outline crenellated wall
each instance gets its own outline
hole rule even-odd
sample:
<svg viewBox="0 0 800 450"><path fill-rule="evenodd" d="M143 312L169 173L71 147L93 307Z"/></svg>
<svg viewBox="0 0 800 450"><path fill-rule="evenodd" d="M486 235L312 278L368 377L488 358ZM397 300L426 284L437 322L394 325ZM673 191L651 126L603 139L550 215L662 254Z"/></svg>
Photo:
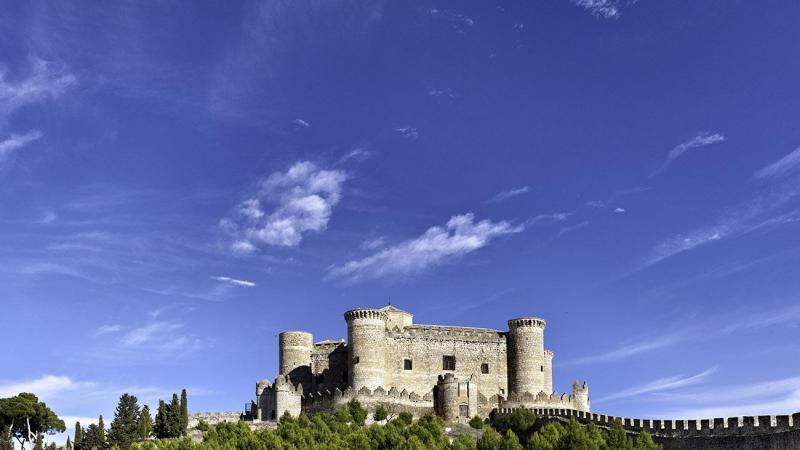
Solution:
<svg viewBox="0 0 800 450"><path fill-rule="evenodd" d="M608 427L615 421L619 421L625 430L631 433L638 433L644 431L652 435L656 441L663 444L666 450L705 450L728 449L732 450L771 449L779 450L800 448L800 414L767 416L752 416L689 420L637 419L620 417L561 408L529 408L536 416L545 418L574 419L585 424L591 423L603 427ZM492 412L492 417L509 415L519 408L502 407Z"/></svg>

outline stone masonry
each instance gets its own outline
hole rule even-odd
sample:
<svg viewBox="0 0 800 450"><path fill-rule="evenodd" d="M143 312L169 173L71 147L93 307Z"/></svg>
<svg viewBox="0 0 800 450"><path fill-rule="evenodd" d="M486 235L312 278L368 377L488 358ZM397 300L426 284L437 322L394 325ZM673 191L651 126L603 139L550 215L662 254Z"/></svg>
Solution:
<svg viewBox="0 0 800 450"><path fill-rule="evenodd" d="M552 382L553 352L544 348L545 320L533 317L511 319L507 331L477 328L413 324L413 314L391 306L378 309L359 308L345 312L348 341L323 341L314 343L310 332L288 331L279 335L279 374L275 381L261 380L256 385L256 398L247 414L253 421L275 421L285 412L295 415L303 412L331 411L355 398L370 410L382 405L392 413L407 411L417 415L433 412L450 421L464 421L477 415L484 418L499 408L561 408L589 412L588 384L575 382L570 395L554 393Z"/></svg>

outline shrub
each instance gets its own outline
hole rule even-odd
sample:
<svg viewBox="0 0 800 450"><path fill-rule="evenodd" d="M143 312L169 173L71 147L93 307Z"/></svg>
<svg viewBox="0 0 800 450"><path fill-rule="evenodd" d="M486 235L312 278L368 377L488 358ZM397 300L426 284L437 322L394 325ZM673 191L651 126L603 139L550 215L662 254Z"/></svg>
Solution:
<svg viewBox="0 0 800 450"><path fill-rule="evenodd" d="M477 415L470 419L469 424L472 428L476 429L480 429L483 428L484 423L482 419L478 416Z"/></svg>
<svg viewBox="0 0 800 450"><path fill-rule="evenodd" d="M378 406L375 412L373 417L375 421L381 421L385 420L388 416L388 413L386 409L381 405L379 406Z"/></svg>

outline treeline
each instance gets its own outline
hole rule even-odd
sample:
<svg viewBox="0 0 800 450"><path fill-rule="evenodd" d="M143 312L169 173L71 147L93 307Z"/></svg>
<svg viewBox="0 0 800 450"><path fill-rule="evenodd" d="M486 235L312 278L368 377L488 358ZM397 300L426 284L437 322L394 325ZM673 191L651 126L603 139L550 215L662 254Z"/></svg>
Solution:
<svg viewBox="0 0 800 450"><path fill-rule="evenodd" d="M147 440L153 437L159 439L178 438L186 435L189 420L187 391L183 389L179 400L178 395L173 393L170 403L160 400L154 420L147 404L140 409L137 397L126 393L122 395L116 408L114 418L107 432L101 414L97 424L92 424L83 429L79 421L75 423L74 442L68 438L64 450L128 450L135 443Z"/></svg>
<svg viewBox="0 0 800 450"><path fill-rule="evenodd" d="M661 450L661 446L653 442L649 435L642 433L635 440L628 436L619 424L615 424L607 431L592 425L584 426L575 421L564 423L539 421L530 411L521 410L508 417L485 426L481 420L471 422L474 428L486 428L477 440L471 433L464 433L451 440L444 432L444 422L438 417L427 415L415 421L409 413L402 413L384 425L375 424L364 426L367 413L355 399L333 414L319 414L309 417L304 415L294 418L287 414L280 419L277 429L253 431L244 422L224 423L211 427L201 422L199 429L208 430L203 442L195 443L188 438L140 442L131 447L135 450L212 450L229 449L252 450L293 450L306 449L329 450L368 450L391 449L416 450Z"/></svg>

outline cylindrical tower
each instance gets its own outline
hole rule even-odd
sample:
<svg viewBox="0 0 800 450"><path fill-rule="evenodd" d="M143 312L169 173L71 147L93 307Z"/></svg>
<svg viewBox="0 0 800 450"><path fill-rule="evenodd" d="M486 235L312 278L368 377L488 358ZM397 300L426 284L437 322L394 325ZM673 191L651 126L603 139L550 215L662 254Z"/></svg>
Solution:
<svg viewBox="0 0 800 450"><path fill-rule="evenodd" d="M554 355L551 350L544 350L544 375L545 373L544 382L544 392L549 395L553 392L552 371L552 363Z"/></svg>
<svg viewBox="0 0 800 450"><path fill-rule="evenodd" d="M346 312L344 316L348 326L348 362L349 384L353 389L357 390L363 387L374 389L380 386L386 389L385 380L386 326L387 316L384 311L373 309L355 309Z"/></svg>
<svg viewBox="0 0 800 450"><path fill-rule="evenodd" d="M521 394L528 392L535 395L541 391L545 390L545 361L543 341L543 335L546 322L542 318L528 317L509 320L508 324L509 328L507 343L509 391Z"/></svg>
<svg viewBox="0 0 800 450"><path fill-rule="evenodd" d="M437 383L437 401L438 399L437 411L444 420L448 422L452 422L457 420L459 416L459 397L458 392L459 386L458 381L452 373L447 373L442 377L440 377Z"/></svg>
<svg viewBox="0 0 800 450"><path fill-rule="evenodd" d="M311 333L300 331L288 331L279 334L279 366L280 374L289 376L290 381L294 384L301 384L306 392L311 391L312 373L311 367L313 344L313 337Z"/></svg>

